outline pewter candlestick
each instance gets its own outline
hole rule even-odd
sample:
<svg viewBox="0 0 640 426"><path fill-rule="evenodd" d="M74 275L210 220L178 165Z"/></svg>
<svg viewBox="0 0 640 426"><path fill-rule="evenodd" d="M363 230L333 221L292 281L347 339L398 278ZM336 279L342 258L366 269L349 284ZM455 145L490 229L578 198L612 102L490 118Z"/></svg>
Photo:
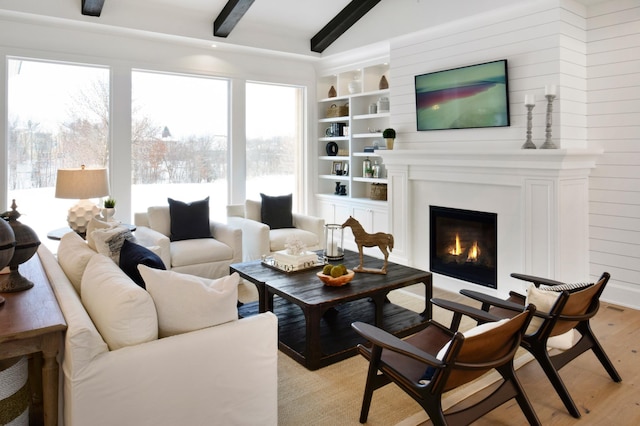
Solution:
<svg viewBox="0 0 640 426"><path fill-rule="evenodd" d="M552 103L555 98L555 94L548 93L545 96L548 102L547 106L546 125L546 133L545 131L546 138L544 144L539 148L544 149L557 149L557 146L553 142L551 138L552 114Z"/></svg>
<svg viewBox="0 0 640 426"><path fill-rule="evenodd" d="M521 149L536 149L536 145L532 141L532 110L535 106L535 104L524 104L527 109L527 123L526 142L522 145Z"/></svg>

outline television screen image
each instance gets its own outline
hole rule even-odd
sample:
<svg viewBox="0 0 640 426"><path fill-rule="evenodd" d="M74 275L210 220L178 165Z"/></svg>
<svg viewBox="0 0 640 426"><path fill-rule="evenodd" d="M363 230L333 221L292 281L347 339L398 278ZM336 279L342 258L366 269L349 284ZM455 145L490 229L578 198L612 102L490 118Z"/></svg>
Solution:
<svg viewBox="0 0 640 426"><path fill-rule="evenodd" d="M507 61L503 60L496 61L419 75L415 77L417 131L510 126L508 90Z"/></svg>

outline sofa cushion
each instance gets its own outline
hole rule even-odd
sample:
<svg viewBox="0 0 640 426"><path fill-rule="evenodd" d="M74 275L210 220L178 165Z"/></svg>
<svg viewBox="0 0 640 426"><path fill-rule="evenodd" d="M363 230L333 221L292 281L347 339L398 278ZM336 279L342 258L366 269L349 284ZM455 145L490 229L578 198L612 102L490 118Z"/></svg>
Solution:
<svg viewBox="0 0 640 426"><path fill-rule="evenodd" d="M171 226L169 206L152 206L147 209L147 215L150 228L168 237L170 236L171 230Z"/></svg>
<svg viewBox="0 0 640 426"><path fill-rule="evenodd" d="M134 345L158 339L158 322L156 310L153 300L147 292L135 283L108 257L101 255L95 255L89 262L83 276L81 299L84 306L111 351L124 347Z"/></svg>
<svg viewBox="0 0 640 426"><path fill-rule="evenodd" d="M72 375L74 369L81 369L85 367L99 355L108 351L107 345L95 326L81 302L79 294L54 256L43 243L38 249L39 256L67 324L67 329L65 333L65 342L64 357L65 371ZM82 244L87 244L78 236ZM95 257L100 255L92 251Z"/></svg>
<svg viewBox="0 0 640 426"><path fill-rule="evenodd" d="M93 250L97 251L95 243L92 236L93 231L99 229L103 229L112 228L118 226L119 222L106 222L93 217L87 226L86 237L86 241L88 246Z"/></svg>
<svg viewBox="0 0 640 426"><path fill-rule="evenodd" d="M272 229L289 228L293 228L292 203L292 194L281 196L269 196L261 193L262 202L261 205L261 222L267 224Z"/></svg>
<svg viewBox="0 0 640 426"><path fill-rule="evenodd" d="M170 246L172 268L190 265L223 261L229 261L233 259L233 249L225 244L212 238L195 239L172 242Z"/></svg>
<svg viewBox="0 0 640 426"><path fill-rule="evenodd" d="M261 202L254 200L246 200L245 205L245 218L248 219L253 220L257 222L261 222Z"/></svg>
<svg viewBox="0 0 640 426"><path fill-rule="evenodd" d="M128 240L124 240L120 254L119 266L134 282L143 288L145 288L144 280L142 278L137 268L138 263L153 268L165 270L166 268L163 262L159 256L151 250Z"/></svg>
<svg viewBox="0 0 640 426"><path fill-rule="evenodd" d="M296 239L303 243L308 248L314 247L320 245L320 242L317 235L312 232L296 228L283 228L279 229L273 229L269 231L270 245L270 251L273 252L283 250L286 248L286 240L291 237Z"/></svg>
<svg viewBox="0 0 640 426"><path fill-rule="evenodd" d="M159 337L165 337L213 326L238 319L237 304L239 277L237 273L214 280L176 272L153 269L140 264L138 268L155 303L158 315Z"/></svg>
<svg viewBox="0 0 640 426"><path fill-rule="evenodd" d="M62 236L58 248L57 254L58 262L67 277L72 284L78 294L81 294L81 281L86 267L90 259L97 253L89 247L85 241L75 232L70 232Z"/></svg>
<svg viewBox="0 0 640 426"><path fill-rule="evenodd" d="M203 200L186 203L168 198L170 214L170 241L177 241L193 239L208 238L212 238L209 217L209 196Z"/></svg>
<svg viewBox="0 0 640 426"><path fill-rule="evenodd" d="M110 228L97 229L91 233L97 252L110 258L117 264L119 263L121 249L125 239L135 242L135 238L129 228L125 226L120 225Z"/></svg>

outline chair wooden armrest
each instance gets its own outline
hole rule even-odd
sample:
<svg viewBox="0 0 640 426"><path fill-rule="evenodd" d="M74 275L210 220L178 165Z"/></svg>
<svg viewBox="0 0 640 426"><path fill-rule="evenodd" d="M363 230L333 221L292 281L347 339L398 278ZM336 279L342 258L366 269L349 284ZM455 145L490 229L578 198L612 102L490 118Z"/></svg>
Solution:
<svg viewBox="0 0 640 426"><path fill-rule="evenodd" d="M362 336L368 340L374 345L392 351L402 354L435 367L443 367L442 361L438 360L435 356L423 351L391 334L372 325L360 322L356 322L352 324L352 328Z"/></svg>
<svg viewBox="0 0 640 426"><path fill-rule="evenodd" d="M511 277L525 281L534 283L537 288L540 284L550 286L561 285L566 284L566 283L546 278L529 275L516 273L510 273Z"/></svg>
<svg viewBox="0 0 640 426"><path fill-rule="evenodd" d="M466 305L448 300L436 298L431 299L432 304L453 312L453 316L450 328L451 331L457 331L459 327L462 315L465 315L481 323L492 322L500 320L500 318L488 313L488 312Z"/></svg>
<svg viewBox="0 0 640 426"><path fill-rule="evenodd" d="M525 309L523 305L498 298L475 291L463 289L459 292L463 295L469 297L482 303L482 310L487 311L490 306L493 306L513 311L521 312Z"/></svg>

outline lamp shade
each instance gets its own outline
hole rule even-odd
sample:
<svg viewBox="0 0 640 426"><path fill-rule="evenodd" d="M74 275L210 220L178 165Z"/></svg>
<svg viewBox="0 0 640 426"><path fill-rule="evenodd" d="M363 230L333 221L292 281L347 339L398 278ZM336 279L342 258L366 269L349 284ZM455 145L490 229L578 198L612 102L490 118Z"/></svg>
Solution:
<svg viewBox="0 0 640 426"><path fill-rule="evenodd" d="M109 187L107 169L105 168L88 169L83 166L82 168L68 169L58 169L57 174L55 198L68 199L86 199L103 197L109 195Z"/></svg>

